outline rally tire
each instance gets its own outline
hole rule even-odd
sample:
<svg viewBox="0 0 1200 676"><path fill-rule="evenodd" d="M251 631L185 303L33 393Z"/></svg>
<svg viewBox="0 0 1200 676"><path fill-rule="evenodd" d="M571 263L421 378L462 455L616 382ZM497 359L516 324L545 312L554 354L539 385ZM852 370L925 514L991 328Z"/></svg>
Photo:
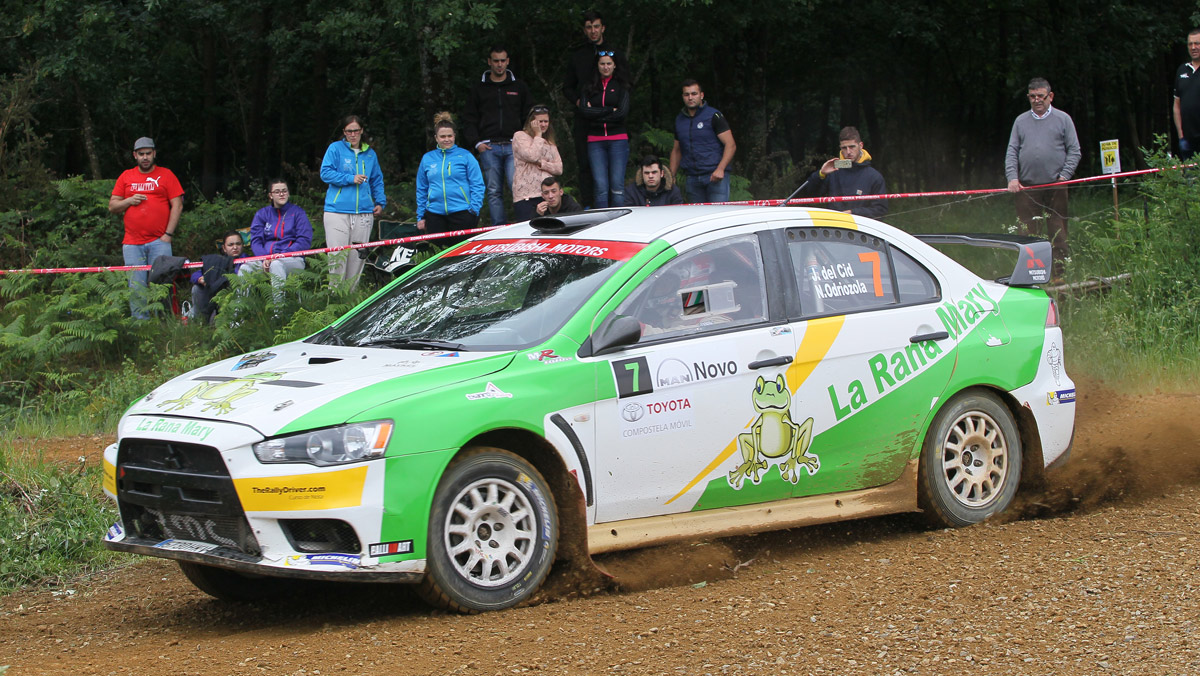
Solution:
<svg viewBox="0 0 1200 676"><path fill-rule="evenodd" d="M232 602L253 602L271 599L283 595L287 582L279 578L246 575L235 571L187 561L178 561L178 565L185 576L196 587L207 594L220 600Z"/></svg>
<svg viewBox="0 0 1200 676"><path fill-rule="evenodd" d="M981 522L1004 511L1011 503L1018 489L1022 462L1022 448L1019 434L1011 412L995 395L980 389L961 393L939 411L928 431L922 448L918 478L919 505L930 524L939 527L961 527Z"/></svg>
<svg viewBox="0 0 1200 676"><path fill-rule="evenodd" d="M417 592L431 605L467 614L508 608L529 600L543 583L554 561L559 537L558 520L554 498L541 474L528 461L506 450L488 447L466 448L445 471L434 494L428 530L426 572Z"/></svg>

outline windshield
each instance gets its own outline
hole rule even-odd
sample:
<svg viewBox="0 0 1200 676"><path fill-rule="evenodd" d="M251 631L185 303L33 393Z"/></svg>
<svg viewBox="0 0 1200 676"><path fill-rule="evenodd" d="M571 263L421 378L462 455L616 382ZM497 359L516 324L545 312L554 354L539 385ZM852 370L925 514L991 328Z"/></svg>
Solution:
<svg viewBox="0 0 1200 676"><path fill-rule="evenodd" d="M342 323L322 331L308 340L316 343L408 349L433 349L501 351L533 346L549 338L615 270L620 262L632 256L643 245L573 240L487 240L463 244L388 291Z"/></svg>

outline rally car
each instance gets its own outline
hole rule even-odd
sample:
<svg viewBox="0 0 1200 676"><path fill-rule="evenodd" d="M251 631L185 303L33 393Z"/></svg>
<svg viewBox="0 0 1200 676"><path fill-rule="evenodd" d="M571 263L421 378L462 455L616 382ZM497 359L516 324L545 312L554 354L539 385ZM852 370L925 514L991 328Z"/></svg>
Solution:
<svg viewBox="0 0 1200 676"><path fill-rule="evenodd" d="M592 211L518 224L463 242L401 277L327 328L304 340L241 355L179 376L134 403L120 421L118 439L104 454L104 487L121 513L104 540L110 549L175 559L192 583L220 599L248 599L275 592L284 578L411 582L434 605L467 612L505 608L531 599L557 558L665 543L905 511L922 512L938 526L969 526L1006 510L1020 486L1068 457L1074 429L1075 389L1064 368L1063 341L1054 302L1037 286L1049 280L1050 245L1027 237L938 235L922 239L873 220L821 209L683 206ZM1011 248L1018 255L1010 277L984 281L930 244L960 243Z"/></svg>

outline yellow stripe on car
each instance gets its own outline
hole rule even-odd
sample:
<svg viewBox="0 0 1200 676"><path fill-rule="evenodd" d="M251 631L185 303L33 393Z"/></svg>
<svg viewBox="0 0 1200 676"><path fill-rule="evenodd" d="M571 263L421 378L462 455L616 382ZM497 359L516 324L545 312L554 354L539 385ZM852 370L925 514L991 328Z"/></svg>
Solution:
<svg viewBox="0 0 1200 676"><path fill-rule="evenodd" d="M828 352L842 327L845 317L840 315L835 317L820 318L809 321L805 333L792 364L788 369L786 377L789 389L793 395L820 363ZM734 454L737 449L737 436L696 476L680 491L663 504L669 504L685 494ZM753 421L752 417L742 428L748 427Z"/></svg>

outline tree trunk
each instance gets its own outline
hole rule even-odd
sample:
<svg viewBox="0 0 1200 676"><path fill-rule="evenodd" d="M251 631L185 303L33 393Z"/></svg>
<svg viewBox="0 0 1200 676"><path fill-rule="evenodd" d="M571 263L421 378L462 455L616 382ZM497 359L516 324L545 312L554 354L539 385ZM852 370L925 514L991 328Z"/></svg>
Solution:
<svg viewBox="0 0 1200 676"><path fill-rule="evenodd" d="M96 150L92 119L88 105L77 80L72 77L71 82L73 87L80 116L81 128L80 132L88 162L90 180L98 180L102 178L99 159Z"/></svg>
<svg viewBox="0 0 1200 676"><path fill-rule="evenodd" d="M201 181L201 192L210 199L215 195L218 183L219 122L217 92L217 76L216 69L217 55L216 42L212 31L207 29L202 32L203 102L203 139Z"/></svg>

